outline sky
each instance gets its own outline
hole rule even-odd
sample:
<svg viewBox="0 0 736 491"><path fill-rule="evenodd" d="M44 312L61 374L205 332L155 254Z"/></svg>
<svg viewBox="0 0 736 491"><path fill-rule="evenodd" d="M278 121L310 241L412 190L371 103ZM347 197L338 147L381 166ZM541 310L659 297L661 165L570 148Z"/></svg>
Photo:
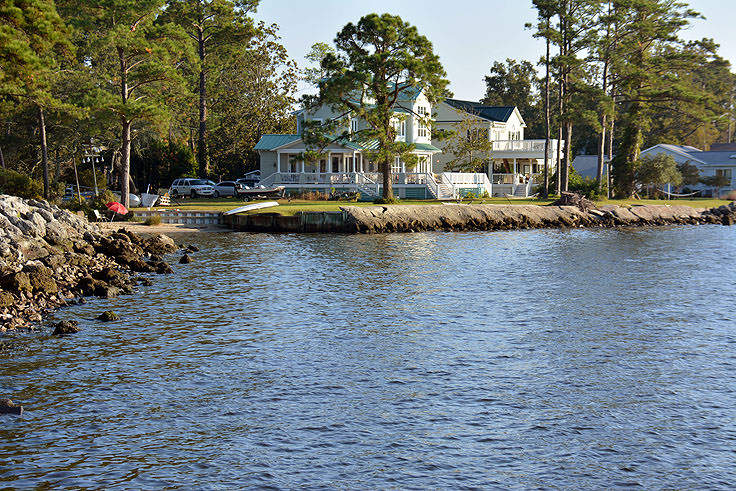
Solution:
<svg viewBox="0 0 736 491"><path fill-rule="evenodd" d="M484 78L495 61L503 62L507 59L538 61L545 49L543 41L534 39L531 31L524 28L525 23L535 22L536 13L530 0L376 0L358 2L347 0L261 0L255 18L266 23L278 25L282 44L287 48L289 55L302 68L309 64L304 58L314 43L321 42L331 44L336 34L348 22L357 22L362 16L373 12L397 15L414 26L431 41L446 71L455 98L476 101L483 97L485 90ZM736 11L736 0L689 0L689 6L704 15L707 20L694 20L689 28L680 34L686 39L712 38L720 45L719 54L731 62L732 66L736 64L736 29L732 26ZM313 90L302 84L299 95Z"/></svg>

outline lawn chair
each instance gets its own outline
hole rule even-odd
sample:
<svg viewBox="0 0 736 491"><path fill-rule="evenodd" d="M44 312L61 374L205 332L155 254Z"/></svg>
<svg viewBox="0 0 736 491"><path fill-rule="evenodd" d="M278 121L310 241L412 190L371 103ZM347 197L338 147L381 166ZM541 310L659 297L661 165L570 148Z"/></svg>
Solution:
<svg viewBox="0 0 736 491"><path fill-rule="evenodd" d="M106 221L105 219L102 215L99 210L95 209L94 208L93 212L95 219L96 222L101 222Z"/></svg>

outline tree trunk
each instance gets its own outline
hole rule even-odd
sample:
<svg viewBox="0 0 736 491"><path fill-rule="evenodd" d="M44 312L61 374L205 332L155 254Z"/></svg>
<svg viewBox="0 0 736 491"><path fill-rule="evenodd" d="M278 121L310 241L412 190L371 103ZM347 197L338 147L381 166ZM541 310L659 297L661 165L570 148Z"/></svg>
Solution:
<svg viewBox="0 0 736 491"><path fill-rule="evenodd" d="M127 120L127 118L122 118L122 146L121 151L122 155L121 162L121 178L120 182L121 188L121 204L127 208L128 208L130 203L129 199L130 179L130 161L131 139L131 121Z"/></svg>
<svg viewBox="0 0 736 491"><path fill-rule="evenodd" d="M121 149L122 156L120 186L121 184L121 204L127 208L129 207L129 190L130 168L131 130L131 120L125 115L121 117L122 132L121 137L122 142ZM121 76L121 98L124 105L126 104L129 96L127 79L128 69L123 50L122 48L118 48Z"/></svg>
<svg viewBox="0 0 736 491"><path fill-rule="evenodd" d="M205 178L209 176L209 169L207 151L207 141L206 137L207 125L206 85L206 77L204 64L205 60L205 43L203 33L200 29L198 33L198 49L201 66L199 76L199 126L198 149L198 164L200 177Z"/></svg>
<svg viewBox="0 0 736 491"><path fill-rule="evenodd" d="M602 117L602 127L601 132L599 138L598 159L597 166L597 176L598 192L600 193L602 190L603 176L603 172L605 152L606 128L607 118L605 114Z"/></svg>
<svg viewBox="0 0 736 491"><path fill-rule="evenodd" d="M569 176L569 171L571 163L571 143L573 127L572 121L567 121L565 124L565 147L563 157L563 178L562 187L563 191L568 192Z"/></svg>
<svg viewBox="0 0 736 491"><path fill-rule="evenodd" d="M0 163L3 169L6 169L6 166L4 158L2 151L2 147L0 145Z"/></svg>
<svg viewBox="0 0 736 491"><path fill-rule="evenodd" d="M550 74L549 70L550 58L550 40L548 36L546 40L545 75L545 136L544 159L544 179L543 198L547 199L549 192L549 171L548 167L549 157L550 135L550 103L549 99L550 95ZM547 27L549 28L550 19L547 16Z"/></svg>
<svg viewBox="0 0 736 491"><path fill-rule="evenodd" d="M38 105L38 112L39 128L41 148L41 153L43 172L43 179L44 187L43 196L47 201L49 198L49 176L48 153L44 112L42 107Z"/></svg>
<svg viewBox="0 0 736 491"><path fill-rule="evenodd" d="M615 117L615 95L613 101L614 111L611 117L609 129L608 134L607 151L608 157L608 198L614 197L613 176L613 145L614 139ZM612 87L612 91L616 92L615 91L615 87Z"/></svg>
<svg viewBox="0 0 736 491"><path fill-rule="evenodd" d="M393 200L393 195L391 173L391 163L389 159L385 161L380 163L381 170L383 174L383 191L382 196L384 200L389 201Z"/></svg>

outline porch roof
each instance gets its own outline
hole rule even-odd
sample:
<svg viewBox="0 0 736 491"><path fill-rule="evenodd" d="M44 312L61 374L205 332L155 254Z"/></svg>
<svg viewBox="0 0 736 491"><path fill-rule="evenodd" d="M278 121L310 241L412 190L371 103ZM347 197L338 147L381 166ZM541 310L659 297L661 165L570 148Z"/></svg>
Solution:
<svg viewBox="0 0 736 491"><path fill-rule="evenodd" d="M294 142L300 139L300 135L290 134L264 134L254 147L254 150L273 150L277 148Z"/></svg>
<svg viewBox="0 0 736 491"><path fill-rule="evenodd" d="M433 152L441 152L442 150L430 144L422 143L415 143L415 148L416 150Z"/></svg>

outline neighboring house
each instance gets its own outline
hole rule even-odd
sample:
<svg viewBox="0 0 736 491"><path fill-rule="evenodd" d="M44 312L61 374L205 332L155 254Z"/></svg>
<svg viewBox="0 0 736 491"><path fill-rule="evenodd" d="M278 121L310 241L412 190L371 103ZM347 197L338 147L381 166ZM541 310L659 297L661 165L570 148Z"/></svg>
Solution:
<svg viewBox="0 0 736 491"><path fill-rule="evenodd" d="M678 164L685 163L689 163L698 167L701 177L721 175L725 176L730 185L720 188L721 194L736 190L736 151L703 151L694 147L668 144L659 144L641 151L641 156L664 154L671 155ZM705 190L706 186L699 184L690 187L693 189L701 189Z"/></svg>
<svg viewBox="0 0 736 491"><path fill-rule="evenodd" d="M572 166L579 175L584 178L588 178L597 179L598 157L597 155L577 155L572 163ZM607 173L608 159L604 160L603 174L604 180Z"/></svg>
<svg viewBox="0 0 736 491"><path fill-rule="evenodd" d="M492 149L489 154L486 172L492 183L493 195L529 196L533 187L533 175L543 172L545 140L524 140L526 124L516 106L487 106L479 103L454 99L446 99L435 108L435 125L439 130L454 131L466 121L473 121L474 131L482 131L492 143ZM444 171L447 164L455 158L453 154L444 152L435 158L433 170L437 173ZM551 170L556 160L557 140L550 140L549 152L547 165ZM446 149L447 140L436 140L431 143L439 148Z"/></svg>
<svg viewBox="0 0 736 491"><path fill-rule="evenodd" d="M365 152L376 148L377 141L364 141L359 138L360 131L367 128L366 122L349 114L339 114L326 105L315 108L303 109L294 113L297 121L297 135L263 135L254 148L260 155L261 186L285 185L287 192L314 191L325 193L331 192L358 191L364 198L373 199L382 195L382 178L377 163L368 159ZM402 96L394 109L397 140L414 144L415 149L411 152L417 156L418 162L413 167L407 165L397 156L392 166L392 173L394 192L400 198L425 198L450 199L456 194L451 187L437 182L432 174L432 159L440 150L432 145L430 129L418 115L432 114L432 107L422 90L410 87L402 91ZM322 150L323 157L315 162L306 162L298 157L308 149L301 137L306 121L324 122L343 120L345 130L355 137L335 141Z"/></svg>

